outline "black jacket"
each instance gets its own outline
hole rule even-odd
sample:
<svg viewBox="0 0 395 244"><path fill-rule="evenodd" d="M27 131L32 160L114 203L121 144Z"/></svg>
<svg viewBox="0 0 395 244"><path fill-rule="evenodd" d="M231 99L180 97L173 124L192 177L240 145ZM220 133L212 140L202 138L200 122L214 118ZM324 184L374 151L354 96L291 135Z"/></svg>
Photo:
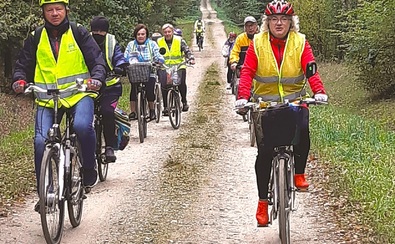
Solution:
<svg viewBox="0 0 395 244"><path fill-rule="evenodd" d="M91 78L99 80L102 82L104 87L106 75L106 65L102 57L101 51L97 44L85 27L79 25L77 29L79 31L78 35L74 34L78 45L83 54L85 61L90 73ZM24 80L28 82L33 82L36 63L36 54L37 44L33 35L29 35L25 42L16 62L12 80L14 82L18 80ZM55 58L57 58L54 51L56 37L60 41L62 36L69 28L69 22L66 16L66 19L61 24L56 27L47 22L45 23L44 28L46 28L51 44L52 49L54 53Z"/></svg>

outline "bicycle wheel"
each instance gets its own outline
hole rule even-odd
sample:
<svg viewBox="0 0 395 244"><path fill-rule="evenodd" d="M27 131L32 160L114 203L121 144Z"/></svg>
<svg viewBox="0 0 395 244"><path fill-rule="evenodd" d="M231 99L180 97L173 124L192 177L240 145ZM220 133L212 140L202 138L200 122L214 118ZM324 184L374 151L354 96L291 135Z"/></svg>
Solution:
<svg viewBox="0 0 395 244"><path fill-rule="evenodd" d="M143 143L144 141L144 124L143 124L145 119L144 116L144 110L143 105L142 92L138 92L137 97L137 117L138 125L139 139L140 143Z"/></svg>
<svg viewBox="0 0 395 244"><path fill-rule="evenodd" d="M250 146L253 147L255 146L255 140L256 142L255 135L255 128L252 117L252 112L250 108L248 111L247 117L248 116L249 129L250 135Z"/></svg>
<svg viewBox="0 0 395 244"><path fill-rule="evenodd" d="M169 89L168 100L169 116L170 122L172 126L174 129L178 129L180 127L181 119L181 107L179 93L176 91L172 89L170 91Z"/></svg>
<svg viewBox="0 0 395 244"><path fill-rule="evenodd" d="M148 119L149 109L148 102L145 96L145 92L143 98L144 103L143 101L143 107L142 109L143 113L142 118L143 116L143 128L144 138L148 137L147 136L147 129Z"/></svg>
<svg viewBox="0 0 395 244"><path fill-rule="evenodd" d="M105 162L105 144L104 139L103 128L100 122L99 121L95 121L96 142L96 154L95 152L97 163L98 169L99 179L101 182L105 181L108 173L108 166L109 166L107 162Z"/></svg>
<svg viewBox="0 0 395 244"><path fill-rule="evenodd" d="M156 83L155 88L155 104L154 102L156 118L156 123L159 123L162 111L162 96L161 85L160 83Z"/></svg>
<svg viewBox="0 0 395 244"><path fill-rule="evenodd" d="M290 230L289 215L290 211L289 200L289 185L287 179L288 168L286 164L287 163L285 158L279 158L279 177L278 181L279 185L278 184L279 194L279 234L281 241L281 243L286 244L290 243Z"/></svg>
<svg viewBox="0 0 395 244"><path fill-rule="evenodd" d="M233 71L232 78L232 82L231 86L232 90L231 89L232 93L232 94L236 96L237 91L236 80L237 79L235 71ZM237 101L237 96L236 99Z"/></svg>
<svg viewBox="0 0 395 244"><path fill-rule="evenodd" d="M82 182L82 171L81 173L82 165L82 157L79 143L76 137L75 142L72 147L74 151L70 158L70 172L68 176L68 186L67 201L68 213L70 221L72 226L75 227L79 226L81 221L82 216L84 193Z"/></svg>
<svg viewBox="0 0 395 244"><path fill-rule="evenodd" d="M40 213L42 228L46 242L49 243L59 243L62 237L64 222L64 200L60 200L62 198L59 186L59 173L58 169L59 163L59 151L57 147L54 147L45 149L41 166L39 186L39 197Z"/></svg>

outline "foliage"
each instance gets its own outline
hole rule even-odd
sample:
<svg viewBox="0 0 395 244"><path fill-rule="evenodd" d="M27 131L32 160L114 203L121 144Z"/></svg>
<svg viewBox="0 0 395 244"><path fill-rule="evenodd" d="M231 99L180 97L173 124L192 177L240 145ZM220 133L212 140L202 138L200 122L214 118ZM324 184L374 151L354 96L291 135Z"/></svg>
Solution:
<svg viewBox="0 0 395 244"><path fill-rule="evenodd" d="M395 62L395 24L392 20L395 13L395 1L376 0L369 2L361 2L358 7L350 11L347 16L348 28L348 32L343 34L343 38L348 44L348 60L352 67L359 71L357 78L362 86L369 91L373 95L388 97L395 94L395 66L393 65Z"/></svg>
<svg viewBox="0 0 395 244"><path fill-rule="evenodd" d="M395 141L395 133L388 128L393 124L395 111L392 105L393 101L370 102L363 99L367 92L357 86L353 79L353 75L348 72L344 65L334 64L320 64L322 77L331 100L331 106L311 108L311 128L312 148L317 151L326 160L323 164L328 165L334 171L330 176L330 183L329 187L332 191L337 203L344 201L342 192L347 192L347 204L343 206L336 205L335 211L341 211L341 221L339 221L340 228L348 228L350 233L361 228L373 229L373 233L363 233L365 239L360 242L365 243L369 242L374 243L394 243L395 235L393 228L395 221L395 199L392 197L394 193L395 171L394 161L395 151L393 145ZM345 219L354 221L346 226L342 226Z"/></svg>
<svg viewBox="0 0 395 244"><path fill-rule="evenodd" d="M243 22L245 17L250 16L254 16L259 22L260 18L264 11L266 4L271 1L246 0L215 0L211 2L213 2L218 8L223 10L225 14L225 18L230 20L234 23L239 26L244 26Z"/></svg>

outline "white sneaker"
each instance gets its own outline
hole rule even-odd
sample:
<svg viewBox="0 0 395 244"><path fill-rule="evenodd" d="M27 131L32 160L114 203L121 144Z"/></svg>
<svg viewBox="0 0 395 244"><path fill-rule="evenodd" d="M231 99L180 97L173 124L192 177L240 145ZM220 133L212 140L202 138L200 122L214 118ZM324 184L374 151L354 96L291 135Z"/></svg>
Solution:
<svg viewBox="0 0 395 244"><path fill-rule="evenodd" d="M232 89L231 88L231 83L227 83L226 88L228 90Z"/></svg>

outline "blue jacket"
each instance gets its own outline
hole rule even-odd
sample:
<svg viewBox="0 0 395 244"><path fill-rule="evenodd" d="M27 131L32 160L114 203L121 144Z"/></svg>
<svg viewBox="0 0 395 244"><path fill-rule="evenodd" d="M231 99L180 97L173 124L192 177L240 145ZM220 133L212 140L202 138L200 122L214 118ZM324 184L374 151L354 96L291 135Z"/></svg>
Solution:
<svg viewBox="0 0 395 244"><path fill-rule="evenodd" d="M101 51L93 38L87 30L82 26L78 26L79 34L75 36L78 45L85 58L85 62L90 72L91 78L100 80L105 85L106 73L106 65L102 57ZM25 41L23 47L19 53L15 66L12 82L19 80L24 80L28 82L33 82L36 63L36 57L37 43L35 43L34 35L29 35ZM55 51L54 53L56 37L60 41L62 35L67 31L70 25L67 17L60 25L56 26L51 25L49 22L45 22L44 28L46 28L50 39L51 45L55 58L57 58ZM58 33L55 37L54 33ZM104 85L101 87L104 88Z"/></svg>

